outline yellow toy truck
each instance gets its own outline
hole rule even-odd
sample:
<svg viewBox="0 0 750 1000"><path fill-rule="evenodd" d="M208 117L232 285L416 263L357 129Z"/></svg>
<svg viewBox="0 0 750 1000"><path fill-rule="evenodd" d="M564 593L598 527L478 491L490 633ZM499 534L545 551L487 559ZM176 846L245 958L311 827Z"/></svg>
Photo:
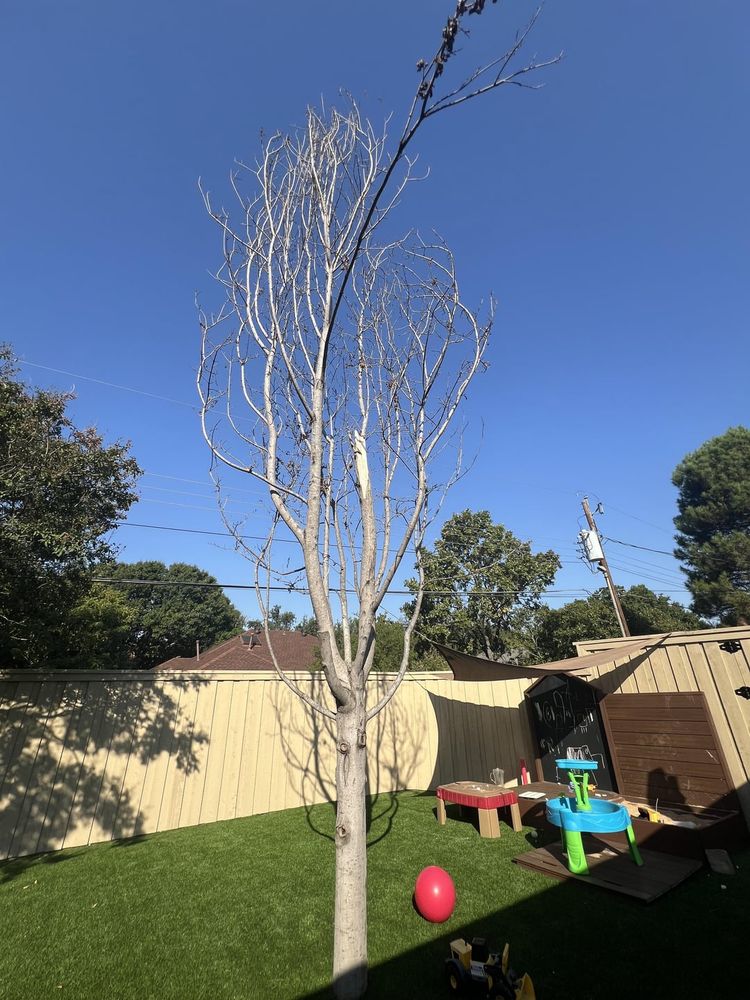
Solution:
<svg viewBox="0 0 750 1000"><path fill-rule="evenodd" d="M445 963L446 978L450 989L454 994L466 996L478 996L508 1000L535 1000L535 993L532 981L528 974L517 976L509 966L509 944L505 945L502 954L490 951L484 938L474 937L470 943L461 938L450 942L451 956Z"/></svg>

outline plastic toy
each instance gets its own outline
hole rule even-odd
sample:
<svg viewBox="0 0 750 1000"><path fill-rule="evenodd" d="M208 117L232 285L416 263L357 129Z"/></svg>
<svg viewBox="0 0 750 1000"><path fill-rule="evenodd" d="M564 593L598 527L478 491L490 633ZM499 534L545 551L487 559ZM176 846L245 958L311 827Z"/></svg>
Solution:
<svg viewBox="0 0 750 1000"><path fill-rule="evenodd" d="M469 943L460 938L450 942L451 958L446 960L445 968L448 985L453 994L482 996L507 1000L535 1000L535 991L530 977L526 974L519 976L509 967L509 945L506 944L502 953L490 952L485 939L476 937Z"/></svg>
<svg viewBox="0 0 750 1000"><path fill-rule="evenodd" d="M435 866L429 866L422 871L417 878L415 886L414 897L415 906L420 914L427 920L434 923L441 923L447 920L452 914L455 907L456 897L455 887L451 876L442 868Z"/></svg>
<svg viewBox="0 0 750 1000"><path fill-rule="evenodd" d="M582 832L599 833L609 833L625 831L632 859L638 865L644 865L638 848L629 813L625 805L601 799L589 800L588 777L598 766L595 761L561 759L555 761L557 768L567 769L574 796L570 797L563 795L547 802L546 815L549 822L561 829L563 848L567 856L568 867L572 874L587 875L589 871L581 837Z"/></svg>

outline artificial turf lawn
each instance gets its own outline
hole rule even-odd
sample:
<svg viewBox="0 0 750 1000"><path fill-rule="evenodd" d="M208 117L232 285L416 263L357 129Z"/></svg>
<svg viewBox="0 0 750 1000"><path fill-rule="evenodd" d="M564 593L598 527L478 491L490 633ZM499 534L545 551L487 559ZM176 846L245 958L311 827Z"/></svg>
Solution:
<svg viewBox="0 0 750 1000"><path fill-rule="evenodd" d="M78 1000L240 1000L327 997L332 945L333 807L325 805L204 826L0 864L0 999L31 1000L66 997ZM674 996L726 997L743 995L750 852L734 856L741 870L732 878L702 872L650 906L575 882L558 883L514 865L510 859L532 846L529 830L515 835L504 825L501 840L481 840L473 824L452 819L441 829L435 821L433 796L403 793L372 802L369 862L369 915L370 997L420 999L447 996L442 970L451 937L481 934L500 944L509 939L514 967L531 973L540 1000ZM411 899L416 874L429 863L449 869L457 886L457 909L446 925L429 925L414 912Z"/></svg>

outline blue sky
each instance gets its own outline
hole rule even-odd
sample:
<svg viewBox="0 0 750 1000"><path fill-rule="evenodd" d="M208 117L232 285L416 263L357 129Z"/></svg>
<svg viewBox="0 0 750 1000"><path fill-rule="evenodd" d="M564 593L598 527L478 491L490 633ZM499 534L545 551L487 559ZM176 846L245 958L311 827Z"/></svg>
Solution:
<svg viewBox="0 0 750 1000"><path fill-rule="evenodd" d="M539 91L508 89L435 121L419 140L420 159L432 172L400 206L402 227L437 228L455 251L465 297L477 302L492 291L500 301L487 374L473 387L463 413L472 438L484 434L474 467L451 495L443 513L483 508L537 548L556 548L565 563L554 588L582 593L600 583L578 559L575 546L584 491L606 506L599 525L605 536L670 551L675 500L670 474L679 460L706 439L748 420L748 139L750 8L740 0L603 3L592 0L549 0L529 45L541 57L565 51ZM416 59L430 55L452 2L358 3L136 1L130 4L8 0L0 43L2 158L0 269L5 330L31 383L77 390L71 413L80 424L96 424L108 438L127 438L146 473L132 523L221 531L207 472L209 461L193 407L198 338L193 294L209 295L220 246L197 193L197 179L221 193L234 158L253 158L259 147L259 133L300 123L306 105L348 89L378 122L393 110L399 119L417 82ZM250 582L250 569L221 537L123 526L116 534L122 558L196 562L226 582ZM608 551L618 583L645 583L686 600L678 567L671 557L610 544ZM477 18L462 57L466 68L503 46L534 9L526 0L508 0ZM239 481L230 490L236 510L248 510L252 532L258 487ZM254 598L231 591L237 606L253 615ZM304 614L303 598L280 596L280 603ZM151 396L106 386L90 379L136 388Z"/></svg>

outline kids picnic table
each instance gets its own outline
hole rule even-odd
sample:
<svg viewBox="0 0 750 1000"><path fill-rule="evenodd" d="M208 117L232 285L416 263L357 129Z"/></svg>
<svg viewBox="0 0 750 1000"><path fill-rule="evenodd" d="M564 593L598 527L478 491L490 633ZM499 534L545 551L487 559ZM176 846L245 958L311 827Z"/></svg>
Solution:
<svg viewBox="0 0 750 1000"><path fill-rule="evenodd" d="M440 826L446 823L446 803L455 803L463 807L476 808L478 812L480 836L488 838L496 838L501 836L497 810L506 807L510 809L511 824L514 831L519 832L522 828L517 795L515 791L507 790L490 783L467 781L459 781L437 787L437 813Z"/></svg>

